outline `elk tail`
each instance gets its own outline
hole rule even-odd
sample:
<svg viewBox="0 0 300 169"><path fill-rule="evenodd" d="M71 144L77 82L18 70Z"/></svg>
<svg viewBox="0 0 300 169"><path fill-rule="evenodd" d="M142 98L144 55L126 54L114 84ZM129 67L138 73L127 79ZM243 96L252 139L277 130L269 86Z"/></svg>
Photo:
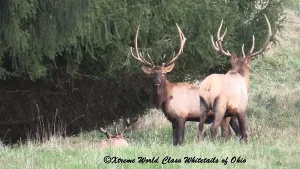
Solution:
<svg viewBox="0 0 300 169"><path fill-rule="evenodd" d="M201 112L208 112L209 110L209 108L208 104L202 96L200 96L200 106Z"/></svg>

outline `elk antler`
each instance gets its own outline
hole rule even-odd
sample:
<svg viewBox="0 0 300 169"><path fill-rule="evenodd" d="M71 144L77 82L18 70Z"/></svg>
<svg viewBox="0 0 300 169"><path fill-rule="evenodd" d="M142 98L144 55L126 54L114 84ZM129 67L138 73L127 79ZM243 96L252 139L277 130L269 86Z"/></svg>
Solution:
<svg viewBox="0 0 300 169"><path fill-rule="evenodd" d="M228 50L227 52L223 50L222 43L223 39L227 32L227 28L226 28L224 33L221 37L220 34L223 23L223 20L222 20L220 25L218 29L217 36L217 40L215 43L213 37L211 34L211 39L214 49L222 54L226 56L231 56L231 55Z"/></svg>
<svg viewBox="0 0 300 169"><path fill-rule="evenodd" d="M106 131L108 130L106 130L101 127L100 129L107 137L107 139L119 138L123 138L123 133L118 133L114 135L111 134Z"/></svg>
<svg viewBox="0 0 300 169"><path fill-rule="evenodd" d="M167 66L173 64L171 63L175 63L173 62L179 58L179 57L183 52L183 48L185 44L186 40L186 39L180 28L177 23L176 24L178 31L180 39L180 48L177 54L175 56L175 52L174 51L173 55L169 61L165 63L162 63L162 65Z"/></svg>
<svg viewBox="0 0 300 169"><path fill-rule="evenodd" d="M266 15L264 13L264 16L266 20L268 27L268 35L264 45L261 49L256 52L253 53L254 48L255 44L255 38L253 34L252 46L249 53L253 59L254 57L255 56L261 54L267 47L273 36L275 35L276 31L272 34L272 31L270 23Z"/></svg>
<svg viewBox="0 0 300 169"><path fill-rule="evenodd" d="M137 43L139 31L139 26L138 26L136 34L134 43L135 47L136 55L133 54L133 50L131 46L131 55L140 62L144 65L147 66L153 67L154 65L154 64L150 56L148 54L149 60L150 58L151 63L147 61L144 57L141 52L140 53L138 47Z"/></svg>
<svg viewBox="0 0 300 169"><path fill-rule="evenodd" d="M243 58L247 57L246 56L244 50L244 43L242 46L242 50ZM249 53L252 53L254 49L254 42L253 44L252 42L252 46ZM255 40L254 34L253 36L253 41L252 39L253 43Z"/></svg>
<svg viewBox="0 0 300 169"><path fill-rule="evenodd" d="M108 139L111 139L112 137L112 135L106 131L106 130L101 127L100 130L106 135Z"/></svg>

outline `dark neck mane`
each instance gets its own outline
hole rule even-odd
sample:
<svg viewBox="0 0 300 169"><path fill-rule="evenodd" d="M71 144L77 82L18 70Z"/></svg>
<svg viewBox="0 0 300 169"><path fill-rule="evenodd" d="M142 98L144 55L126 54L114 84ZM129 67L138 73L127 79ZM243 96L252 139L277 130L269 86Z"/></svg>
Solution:
<svg viewBox="0 0 300 169"><path fill-rule="evenodd" d="M161 109L164 102L166 102L168 93L168 88L170 84L170 81L169 83L167 79L161 88L159 89L153 87L152 96L153 103L155 104L156 108L157 109ZM157 90L161 90L162 91L158 94Z"/></svg>
<svg viewBox="0 0 300 169"><path fill-rule="evenodd" d="M248 75L249 69L248 69L244 67L240 67L235 71L237 72L244 77Z"/></svg>

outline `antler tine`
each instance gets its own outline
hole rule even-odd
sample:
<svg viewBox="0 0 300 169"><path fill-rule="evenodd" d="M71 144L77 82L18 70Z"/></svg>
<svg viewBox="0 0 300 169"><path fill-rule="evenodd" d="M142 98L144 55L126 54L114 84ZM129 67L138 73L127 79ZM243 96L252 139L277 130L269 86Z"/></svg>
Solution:
<svg viewBox="0 0 300 169"><path fill-rule="evenodd" d="M139 54L136 56L134 55L132 50L133 50L132 46L130 50L131 51L131 55L136 59L143 64L147 66L154 66L150 64L152 63L150 63L146 60L144 58L142 54L143 53L136 51L138 52L135 52ZM152 59L151 62L153 62Z"/></svg>
<svg viewBox="0 0 300 169"><path fill-rule="evenodd" d="M100 130L104 133L108 132L107 131L101 127L100 126Z"/></svg>
<svg viewBox="0 0 300 169"><path fill-rule="evenodd" d="M222 54L226 56L231 56L231 55L227 50L227 52L223 50L222 43L223 39L227 32L227 27L225 30L224 34L221 36L220 34L222 33L220 33L222 28L223 22L223 18L221 22L221 23L218 29L217 36L217 46L213 45L216 47L215 49Z"/></svg>
<svg viewBox="0 0 300 169"><path fill-rule="evenodd" d="M219 51L219 48L217 46L217 41L215 44L212 34L211 36L211 41L213 46L215 50Z"/></svg>
<svg viewBox="0 0 300 169"><path fill-rule="evenodd" d="M252 41L252 46L249 53L251 54L253 52L255 45L255 36L253 34Z"/></svg>
<svg viewBox="0 0 300 169"><path fill-rule="evenodd" d="M115 128L116 133L118 133L118 129L116 125Z"/></svg>
<svg viewBox="0 0 300 169"><path fill-rule="evenodd" d="M251 52L251 57L253 57L262 53L267 47L272 38L276 32L276 30L274 34L272 34L272 31L270 23L266 15L264 13L264 16L266 20L268 27L268 35L264 45L260 50L254 53ZM254 35L253 38L253 46L252 46L254 49ZM253 52L252 48L251 49Z"/></svg>
<svg viewBox="0 0 300 169"><path fill-rule="evenodd" d="M217 41L214 42L214 39L212 34L211 37L211 41L213 46L216 51L220 52L220 49L219 49ZM221 24L222 26L223 21L222 19ZM219 33L219 29L218 28L218 32L217 35ZM218 35L217 36L218 38Z"/></svg>
<svg viewBox="0 0 300 169"><path fill-rule="evenodd" d="M221 26L222 28L223 21L222 19L221 24L220 26L218 30L217 36L219 40L220 39L222 42L223 40L223 39L227 32L227 28L226 27L224 34L220 37L222 38L219 38L220 32L221 29L220 28ZM214 41L212 34L211 36L211 41L213 45L213 46L215 49L215 50L219 51L219 48L216 40L215 44Z"/></svg>
<svg viewBox="0 0 300 169"><path fill-rule="evenodd" d="M219 27L217 33L217 38L218 42L220 39L222 41L224 39L221 39L220 34L223 24L223 19L222 19Z"/></svg>
<svg viewBox="0 0 300 169"><path fill-rule="evenodd" d="M113 136L106 131L106 130L101 127L100 129L107 137L109 139Z"/></svg>
<svg viewBox="0 0 300 169"><path fill-rule="evenodd" d="M144 55L144 51L143 53L141 52L139 52L140 54L141 57L142 55L141 59L146 62L149 62L145 59ZM150 61L149 63L153 65L151 65L151 66L155 65L149 54L147 52L148 57ZM150 62L151 62L152 63L150 63Z"/></svg>
<svg viewBox="0 0 300 169"><path fill-rule="evenodd" d="M227 28L226 27L223 35L222 34L221 41L223 41L223 39L227 32Z"/></svg>
<svg viewBox="0 0 300 169"><path fill-rule="evenodd" d="M164 60L166 56L166 53L165 55L164 53L162 61L163 60Z"/></svg>
<svg viewBox="0 0 300 169"><path fill-rule="evenodd" d="M155 65L148 52L147 55L153 66L154 65Z"/></svg>
<svg viewBox="0 0 300 169"><path fill-rule="evenodd" d="M244 47L244 43L242 46L242 50L243 58L247 57L245 56Z"/></svg>
<svg viewBox="0 0 300 169"><path fill-rule="evenodd" d="M163 63L163 65L167 66L171 64L176 60L180 57L179 56L183 53L183 48L186 41L186 39L180 28L177 23L176 24L178 31L180 39L180 48L177 54L175 56L175 51L174 53L172 57L171 57L172 59L166 63Z"/></svg>
<svg viewBox="0 0 300 169"><path fill-rule="evenodd" d="M140 24L137 29L134 43L135 47L136 54L135 56L132 50L132 46L131 49L131 55L136 59L143 64L147 66L152 66L150 67L154 66L154 65L147 61L139 51L137 43L139 31ZM151 62L153 63L152 59Z"/></svg>

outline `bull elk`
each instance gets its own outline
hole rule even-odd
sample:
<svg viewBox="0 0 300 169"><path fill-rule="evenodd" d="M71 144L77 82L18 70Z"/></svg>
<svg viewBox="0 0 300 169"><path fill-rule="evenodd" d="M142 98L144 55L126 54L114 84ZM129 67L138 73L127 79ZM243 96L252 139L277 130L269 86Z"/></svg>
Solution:
<svg viewBox="0 0 300 169"><path fill-rule="evenodd" d="M212 39L213 48L223 55L230 57L231 59L232 70L228 71L225 75L213 74L209 76L204 79L200 86L200 107L201 112L199 126L198 136L201 140L203 137L203 126L206 119L208 117L209 111L212 111L214 118L213 124L211 126L211 134L214 139L217 134L217 129L220 125L223 126L229 126L230 117L235 117L238 119L239 127L241 134L241 141L247 141L246 127L245 122L246 113L246 109L248 102L249 80L249 65L252 58L262 53L267 47L273 36L271 28L270 23L266 15L264 15L266 21L268 26L268 35L264 45L261 49L253 53L254 48L255 44L255 38L253 34L252 46L249 52L245 55L244 49L244 45L242 45L242 51L243 57L239 57L233 52L224 51L222 44L223 39L226 33L226 30L222 36L220 34L223 22L223 19L221 23L217 33L217 40L215 43L212 36ZM224 127L225 131L221 134L226 136L228 127Z"/></svg>
<svg viewBox="0 0 300 169"><path fill-rule="evenodd" d="M148 62L139 50L137 43L139 30L138 26L137 30L134 43L135 47L135 55L131 47L131 55L138 61L142 64L142 69L144 73L152 75L151 79L153 88L152 95L152 99L157 109L161 109L168 120L172 123L173 135L173 144L178 145L182 144L184 136L184 130L186 121L199 121L200 113L199 96L199 92L200 86L186 83L172 83L167 80L167 73L172 71L174 67L174 63L179 57L183 53L183 49L186 39L179 26L176 24L179 33L180 41L180 48L177 54L175 52L168 61L163 63L159 65L155 65L151 59L151 58L148 54ZM211 123L213 116L209 116L206 120L206 123ZM230 125L233 127L238 125L239 124L234 125ZM237 128L235 131L239 130Z"/></svg>
<svg viewBox="0 0 300 169"><path fill-rule="evenodd" d="M127 141L124 137L122 133L118 133L114 135L111 134L106 131L105 129L101 128L100 128L102 132L106 135L107 139L101 140L100 143L100 148L102 149L110 147L113 148L117 148L126 147L128 146L128 142Z"/></svg>

